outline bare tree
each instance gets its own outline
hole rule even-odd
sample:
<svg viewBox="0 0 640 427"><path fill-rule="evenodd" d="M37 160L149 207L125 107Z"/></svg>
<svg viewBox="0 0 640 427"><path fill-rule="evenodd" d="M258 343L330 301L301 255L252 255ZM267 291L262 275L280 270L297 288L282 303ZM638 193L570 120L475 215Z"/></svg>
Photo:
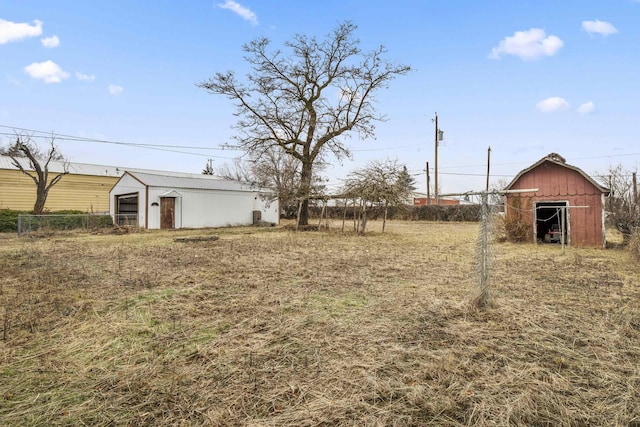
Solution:
<svg viewBox="0 0 640 427"><path fill-rule="evenodd" d="M239 181L245 183L252 184L256 182L256 179L251 168L250 162L244 161L239 158L235 158L231 163L224 162L214 170L214 174L219 176L225 179Z"/></svg>
<svg viewBox="0 0 640 427"><path fill-rule="evenodd" d="M278 197L280 207L286 210L289 215L296 215L298 202L297 193L300 183L300 162L295 158L274 147L270 147L265 150L260 157L244 160L236 159L231 163L224 163L215 171L218 175L227 179L235 180L270 189ZM311 196L319 194L323 191L322 180L314 173L311 189Z"/></svg>
<svg viewBox="0 0 640 427"><path fill-rule="evenodd" d="M296 196L300 183L300 161L294 157L286 155L283 151L273 147L266 150L261 157L252 161L254 175L263 187L269 188L278 195L280 207L286 210L292 212L297 204Z"/></svg>
<svg viewBox="0 0 640 427"><path fill-rule="evenodd" d="M490 189L491 190L488 194L488 201L489 205L495 209L501 207L504 212L504 205L506 202L506 197L501 191L505 190L509 183L505 178L500 178L491 184Z"/></svg>
<svg viewBox="0 0 640 427"><path fill-rule="evenodd" d="M64 175L68 174L68 162L59 151L55 143L55 136L52 135L49 141L49 147L46 152L42 152L32 140L31 136L27 135L18 135L15 142L8 147L0 150L0 154L8 156L12 159L12 164L19 170L33 180L36 186L36 199L33 210L33 213L37 215L43 213L45 205L50 189L60 181ZM63 172L56 172L51 178L49 168L51 161L59 161L63 162Z"/></svg>
<svg viewBox="0 0 640 427"><path fill-rule="evenodd" d="M259 156L269 147L276 147L300 162L300 180L296 195L302 202L299 224L308 226L308 208L312 185L314 165L328 152L339 158L350 154L343 140L354 131L363 139L374 135L374 123L385 118L375 110L374 95L380 89L385 88L392 79L409 71L411 67L391 64L382 57L386 50L382 46L370 52L362 52L354 35L356 26L349 21L339 25L322 41L302 35L296 35L284 45L290 51L269 50L270 41L265 38L259 38L244 45L245 59L253 67L245 82L239 82L233 72L218 73L208 80L196 84L210 93L226 96L235 103L239 119L236 125L239 134L236 138L240 146L255 156Z"/></svg>
<svg viewBox="0 0 640 427"><path fill-rule="evenodd" d="M635 170L630 170L620 164L616 166L611 166L607 172L603 174L597 174L599 179L605 187L609 188L610 192L607 201L606 209L608 213L609 222L613 224L617 229L625 235L625 238L629 238L633 231L640 226L640 208L638 207L637 200L638 195L634 193L635 189L632 179L634 173L637 173L637 166Z"/></svg>
<svg viewBox="0 0 640 427"><path fill-rule="evenodd" d="M407 178L405 165L399 165L397 161L370 161L366 166L351 173L345 183L344 192L346 197L359 199L361 204L360 215L360 233L364 234L366 229L368 209L375 206L384 208L383 226L382 230L385 230L387 214L389 206L397 206L405 203L413 190L412 180Z"/></svg>

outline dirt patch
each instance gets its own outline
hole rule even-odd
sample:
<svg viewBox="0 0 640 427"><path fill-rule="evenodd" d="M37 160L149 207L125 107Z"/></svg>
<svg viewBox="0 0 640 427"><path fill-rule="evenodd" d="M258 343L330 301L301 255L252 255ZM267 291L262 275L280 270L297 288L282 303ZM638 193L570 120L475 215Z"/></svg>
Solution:
<svg viewBox="0 0 640 427"><path fill-rule="evenodd" d="M205 242L211 242L219 240L219 236L195 236L191 237L187 237L175 238L174 241L177 242L184 243Z"/></svg>

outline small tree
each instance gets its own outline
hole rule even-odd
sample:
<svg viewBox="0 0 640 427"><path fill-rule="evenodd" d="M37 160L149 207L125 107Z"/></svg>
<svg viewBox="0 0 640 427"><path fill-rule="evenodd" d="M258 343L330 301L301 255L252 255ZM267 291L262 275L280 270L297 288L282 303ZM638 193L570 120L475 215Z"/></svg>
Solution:
<svg viewBox="0 0 640 427"><path fill-rule="evenodd" d="M270 189L278 198L280 207L286 210L288 215L294 216L299 202L298 191L301 177L299 160L287 155L273 146L263 152L261 156L253 156L247 160L236 159L231 163L224 163L217 169L217 174L227 179L231 179ZM311 196L321 195L324 188L318 175L314 174L311 187Z"/></svg>
<svg viewBox="0 0 640 427"><path fill-rule="evenodd" d="M634 193L634 189L632 178L634 171L627 169L621 164L610 167L608 172L604 174L598 174L598 177L604 186L610 189L610 193L607 200L607 209L609 222L613 224L625 237L625 241L630 237L634 230L640 227L640 209L637 204L637 199L638 195Z"/></svg>
<svg viewBox="0 0 640 427"><path fill-rule="evenodd" d="M205 175L214 175L214 170L213 168L212 159L208 159L204 169L202 170L202 174Z"/></svg>
<svg viewBox="0 0 640 427"><path fill-rule="evenodd" d="M1 150L1 154L8 156L12 159L12 164L19 170L33 180L36 186L36 199L33 210L33 213L37 215L43 213L45 205L50 189L60 181L64 175L68 174L68 162L59 151L55 143L55 137L52 135L49 142L49 149L43 153L28 135L20 135L16 137L16 142L8 147ZM59 161L63 162L63 171L57 173L51 178L49 174L49 166L51 161Z"/></svg>
<svg viewBox="0 0 640 427"><path fill-rule="evenodd" d="M401 166L395 161L388 160L383 162L375 161L370 162L363 168L351 173L345 184L344 192L347 197L359 199L361 204L359 233L364 234L366 229L368 208L379 206L384 208L383 226L381 231L385 230L388 208L392 206L398 206L406 203L413 189L411 181L407 179L406 166Z"/></svg>
<svg viewBox="0 0 640 427"><path fill-rule="evenodd" d="M505 190L509 183L506 179L501 178L491 184L490 189L491 190L488 194L488 202L490 206L494 207L501 207L504 212L504 205L506 202L506 195L501 191Z"/></svg>
<svg viewBox="0 0 640 427"><path fill-rule="evenodd" d="M271 50L269 40L263 37L244 45L245 59L253 67L245 82L238 81L233 72L218 73L212 78L196 85L210 93L225 96L235 103L239 120L236 126L240 133L236 138L240 146L251 154L259 157L267 148L274 147L299 161L300 173L296 197L301 201L299 225L308 225L308 210L314 176L314 168L329 152L337 157L350 155L343 139L355 131L364 139L374 135L374 123L385 118L376 112L374 95L396 77L407 73L411 67L393 64L382 58L386 52L382 46L370 52L362 52L354 34L357 26L350 22L340 23L323 41L298 34L284 45L290 51Z"/></svg>
<svg viewBox="0 0 640 427"><path fill-rule="evenodd" d="M403 165L398 177L398 185L406 190L407 194L407 203L413 203L413 200L408 200L413 192L416 190L416 179L409 173L406 165Z"/></svg>

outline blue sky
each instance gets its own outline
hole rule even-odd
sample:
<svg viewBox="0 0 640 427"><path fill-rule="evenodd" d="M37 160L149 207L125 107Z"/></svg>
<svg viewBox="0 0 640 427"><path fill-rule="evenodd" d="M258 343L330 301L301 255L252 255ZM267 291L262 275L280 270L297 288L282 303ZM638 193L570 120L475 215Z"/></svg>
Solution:
<svg viewBox="0 0 640 427"><path fill-rule="evenodd" d="M136 1L0 1L0 133L12 134L15 127L115 142L168 145L168 151L86 141L58 140L62 152L75 162L200 173L209 157L219 166L242 153L218 148L233 141L234 108L226 98L210 95L194 85L217 72L233 70L242 75L247 71L241 45L257 37L267 36L277 48L297 33L322 38L341 21L350 20L358 26L357 35L364 50L384 44L389 61L410 65L414 71L391 82L390 88L378 94L378 108L389 120L377 125L377 139L361 141L356 136L348 141L354 159L336 161L324 172L334 186L349 172L371 160L397 159L413 172L421 189L425 184L425 162L434 163L434 113L438 112L440 128L446 132L439 149L439 179L443 193L484 188L488 146L492 148L492 180L509 180L521 170L553 151L590 174L601 173L620 163L633 170L640 161L640 0L437 0L378 2L355 0L296 1L292 0ZM0 134L0 141L6 144L11 137Z"/></svg>

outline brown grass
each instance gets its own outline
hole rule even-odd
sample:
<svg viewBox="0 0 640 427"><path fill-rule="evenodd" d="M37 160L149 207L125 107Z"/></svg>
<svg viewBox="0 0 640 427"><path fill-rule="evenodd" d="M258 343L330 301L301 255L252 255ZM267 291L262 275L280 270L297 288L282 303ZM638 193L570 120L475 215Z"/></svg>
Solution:
<svg viewBox="0 0 640 427"><path fill-rule="evenodd" d="M477 224L390 222L385 233L371 232L366 237L332 231L298 233L280 228L249 228L128 234L119 236L56 235L41 239L0 238L0 333L0 425L137 425L358 426L396 425L473 426L506 425L539 426L640 425L640 290L638 266L625 251L569 248L563 256L558 245L502 244L493 245L492 302L485 310L473 310ZM218 236L218 240L175 241L179 238Z"/></svg>

